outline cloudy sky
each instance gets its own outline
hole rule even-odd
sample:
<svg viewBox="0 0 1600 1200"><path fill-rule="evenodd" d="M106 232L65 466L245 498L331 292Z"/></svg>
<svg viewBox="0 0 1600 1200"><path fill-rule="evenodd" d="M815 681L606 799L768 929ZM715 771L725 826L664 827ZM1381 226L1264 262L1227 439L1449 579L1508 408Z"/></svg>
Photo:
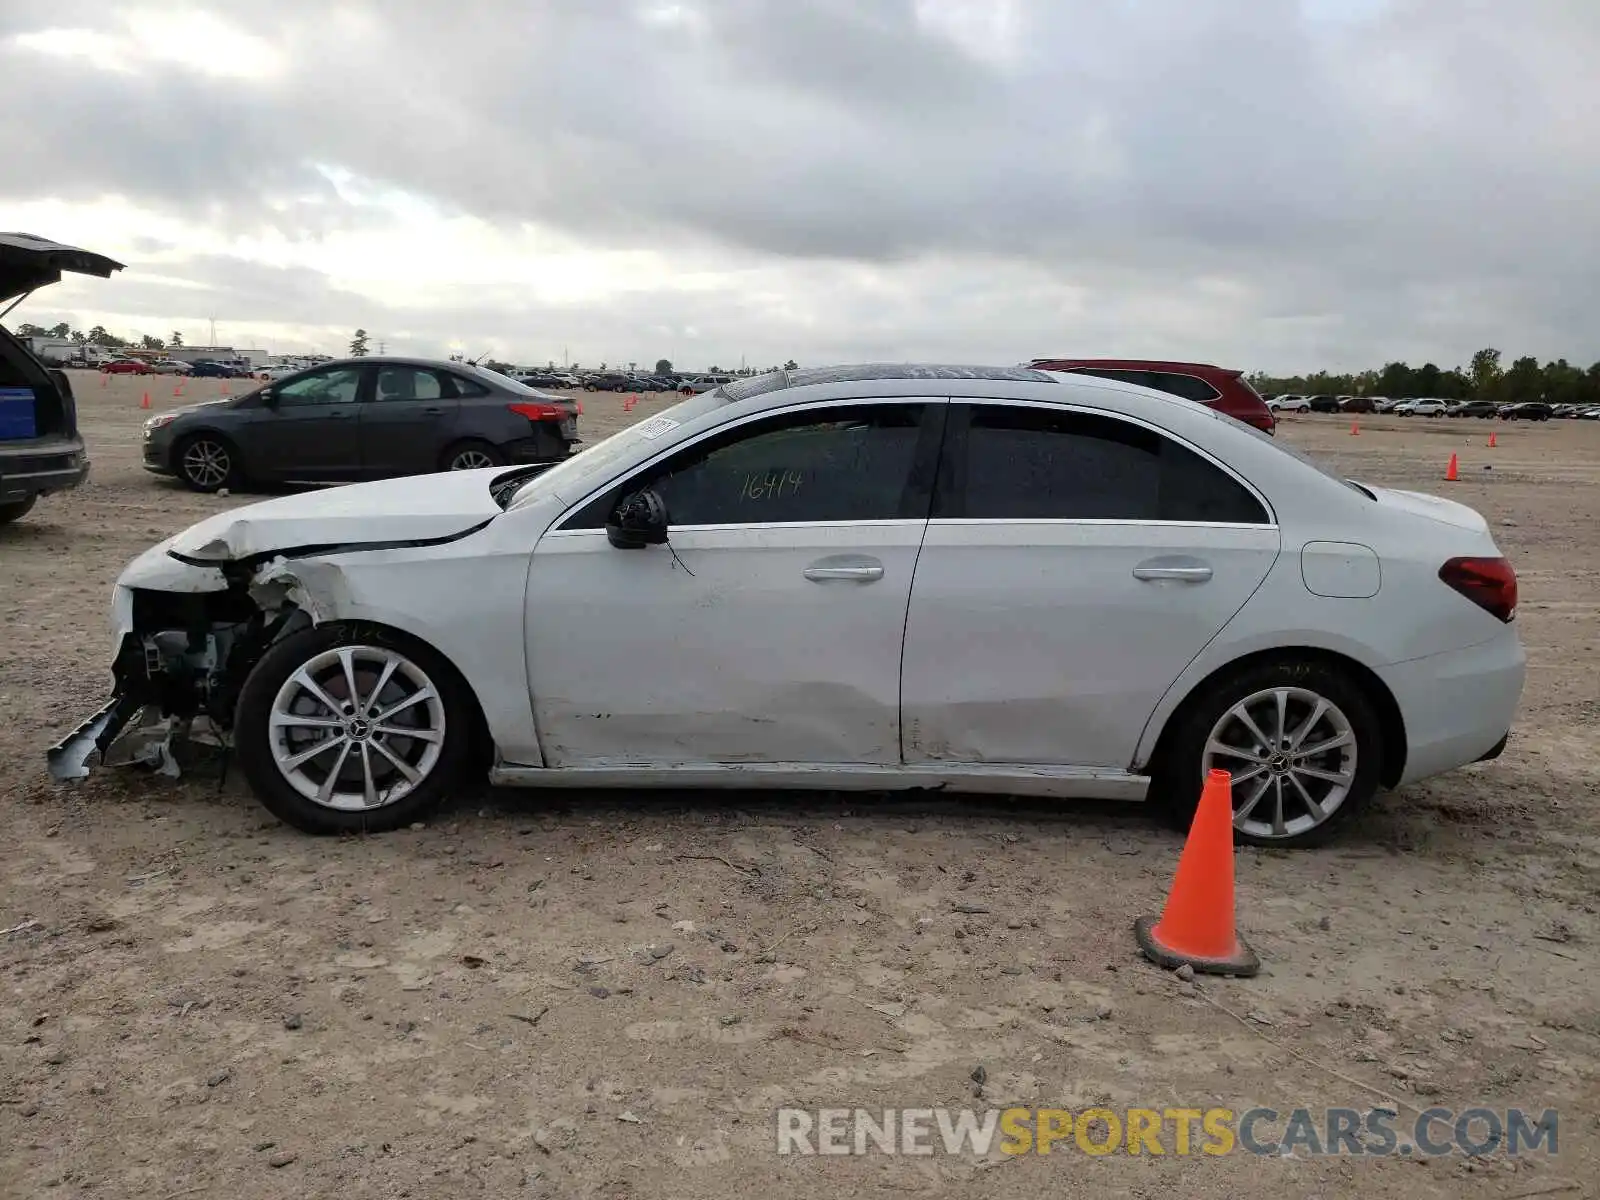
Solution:
<svg viewBox="0 0 1600 1200"><path fill-rule="evenodd" d="M1024 0L285 0L238 2L55 0L0 6L0 225L86 246L129 264L113 281L74 281L38 294L11 318L205 340L213 317L220 342L271 349L342 351L358 325L393 351L491 353L520 362L672 359L679 366L919 359L1007 363L1046 353L1196 358L1271 370L1370 366L1392 358L1455 365L1480 346L1588 362L1600 357L1600 3L1595 0Z"/></svg>

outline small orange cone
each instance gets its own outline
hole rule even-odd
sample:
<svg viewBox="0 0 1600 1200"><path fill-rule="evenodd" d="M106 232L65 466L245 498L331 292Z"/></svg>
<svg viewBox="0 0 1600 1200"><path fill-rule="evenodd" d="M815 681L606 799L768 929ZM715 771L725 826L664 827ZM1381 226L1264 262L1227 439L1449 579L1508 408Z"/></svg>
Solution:
<svg viewBox="0 0 1600 1200"><path fill-rule="evenodd" d="M221 386L221 395L230 395L230 386L225 380Z"/></svg>
<svg viewBox="0 0 1600 1200"><path fill-rule="evenodd" d="M1445 481L1458 481L1458 462L1456 453L1452 453L1449 460L1445 477Z"/></svg>
<svg viewBox="0 0 1600 1200"><path fill-rule="evenodd" d="M1489 436L1487 444L1489 448L1493 448L1497 446L1497 434L1492 431Z"/></svg>
<svg viewBox="0 0 1600 1200"><path fill-rule="evenodd" d="M1235 926L1232 785L1229 772L1213 769L1208 775L1160 920L1140 917L1135 926L1136 941L1147 958L1168 970L1187 964L1196 972L1247 977L1258 974L1261 962L1239 936Z"/></svg>
<svg viewBox="0 0 1600 1200"><path fill-rule="evenodd" d="M1350 432L1350 436L1359 436L1358 422L1352 421Z"/></svg>
<svg viewBox="0 0 1600 1200"><path fill-rule="evenodd" d="M150 396L147 390L143 394L140 406L143 409L149 409L151 406Z"/></svg>
<svg viewBox="0 0 1600 1200"><path fill-rule="evenodd" d="M174 398L182 396L182 384L178 384L174 386L173 393Z"/></svg>

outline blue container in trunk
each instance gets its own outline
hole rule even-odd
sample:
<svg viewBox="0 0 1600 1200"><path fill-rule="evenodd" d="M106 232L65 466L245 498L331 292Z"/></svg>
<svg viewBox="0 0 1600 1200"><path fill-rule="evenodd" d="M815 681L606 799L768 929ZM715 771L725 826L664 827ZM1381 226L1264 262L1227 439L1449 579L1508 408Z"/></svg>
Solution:
<svg viewBox="0 0 1600 1200"><path fill-rule="evenodd" d="M32 388L0 387L0 440L32 439L38 436L35 406L35 396Z"/></svg>

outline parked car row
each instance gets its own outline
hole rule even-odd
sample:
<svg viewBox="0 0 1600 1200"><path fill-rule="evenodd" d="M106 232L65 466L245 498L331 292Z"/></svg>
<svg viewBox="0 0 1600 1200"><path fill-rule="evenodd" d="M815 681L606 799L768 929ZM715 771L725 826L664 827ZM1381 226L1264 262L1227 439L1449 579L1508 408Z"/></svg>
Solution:
<svg viewBox="0 0 1600 1200"><path fill-rule="evenodd" d="M1286 394L1272 397L1265 403L1271 412L1377 414L1381 415L1520 420L1577 419L1600 420L1600 405L1567 404L1553 405L1540 401L1529 401L1505 404L1490 401L1429 398L1412 398L1402 399L1374 396L1314 396Z"/></svg>
<svg viewBox="0 0 1600 1200"><path fill-rule="evenodd" d="M222 378L249 378L253 373L249 363L241 359L225 360L198 359L191 362L169 358L145 358L129 356L110 360L100 364L98 369L105 374L167 375ZM84 362L73 361L67 365L88 365Z"/></svg>

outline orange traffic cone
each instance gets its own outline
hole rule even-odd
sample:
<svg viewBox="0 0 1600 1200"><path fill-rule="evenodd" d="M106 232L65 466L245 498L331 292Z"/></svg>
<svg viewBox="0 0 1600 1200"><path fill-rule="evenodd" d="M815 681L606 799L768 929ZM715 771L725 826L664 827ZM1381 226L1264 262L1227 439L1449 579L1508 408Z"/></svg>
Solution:
<svg viewBox="0 0 1600 1200"><path fill-rule="evenodd" d="M1489 448L1493 448L1497 446L1497 434L1492 431L1489 436L1487 444Z"/></svg>
<svg viewBox="0 0 1600 1200"><path fill-rule="evenodd" d="M227 395L231 394L229 385L225 380L221 386L221 395Z"/></svg>
<svg viewBox="0 0 1600 1200"><path fill-rule="evenodd" d="M1358 422L1352 421L1350 432L1350 436L1359 436Z"/></svg>
<svg viewBox="0 0 1600 1200"><path fill-rule="evenodd" d="M1445 477L1445 481L1458 481L1458 462L1456 453L1452 453L1449 460Z"/></svg>
<svg viewBox="0 0 1600 1200"><path fill-rule="evenodd" d="M173 393L174 398L182 396L182 384L178 384L174 386Z"/></svg>
<svg viewBox="0 0 1600 1200"><path fill-rule="evenodd" d="M151 406L150 396L147 390L143 394L140 406L143 409L149 409Z"/></svg>
<svg viewBox="0 0 1600 1200"><path fill-rule="evenodd" d="M1249 977L1258 974L1261 962L1239 936L1235 927L1232 786L1230 773L1215 769L1209 773L1160 919L1139 918L1135 926L1136 941L1147 958L1168 970L1187 964L1196 972Z"/></svg>

